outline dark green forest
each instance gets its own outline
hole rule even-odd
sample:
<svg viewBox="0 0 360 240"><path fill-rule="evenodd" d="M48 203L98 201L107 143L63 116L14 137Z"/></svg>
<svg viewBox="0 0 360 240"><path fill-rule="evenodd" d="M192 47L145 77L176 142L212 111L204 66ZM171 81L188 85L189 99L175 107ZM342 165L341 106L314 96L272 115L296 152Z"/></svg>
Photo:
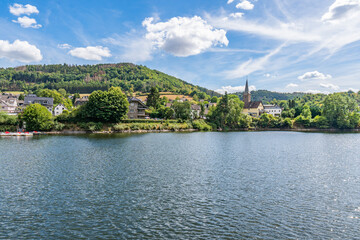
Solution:
<svg viewBox="0 0 360 240"><path fill-rule="evenodd" d="M302 98L307 93L298 92L290 93L286 93L274 92L266 90L258 90L256 91L252 91L251 93L251 97L252 101L262 101L265 103L270 102L275 99L278 100L290 100L298 98ZM243 99L243 92L239 92L234 94L237 95L241 98L239 99Z"/></svg>
<svg viewBox="0 0 360 240"><path fill-rule="evenodd" d="M36 91L40 89L64 89L70 93L90 93L96 90L106 90L113 86L119 87L126 92L136 92L149 93L152 86L157 86L160 92L169 92L187 95L203 92L211 96L220 96L220 94L202 87L193 85L177 78L166 74L159 71L150 69L144 66L127 63L121 63L117 64L78 65L59 64L53 65L29 65L13 68L0 68L0 91Z"/></svg>

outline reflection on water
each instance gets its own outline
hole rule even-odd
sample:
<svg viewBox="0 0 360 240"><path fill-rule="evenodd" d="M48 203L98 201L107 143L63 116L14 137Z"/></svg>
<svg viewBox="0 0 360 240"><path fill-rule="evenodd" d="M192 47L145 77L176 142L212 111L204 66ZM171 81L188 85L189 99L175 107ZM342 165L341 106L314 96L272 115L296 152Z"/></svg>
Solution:
<svg viewBox="0 0 360 240"><path fill-rule="evenodd" d="M357 148L360 143L360 134L309 134L288 132L233 132L229 133L174 133L123 135L35 136L31 138L0 138L0 238L12 239L25 238L68 238L72 239L85 238L151 238L160 239L227 238L231 239L252 238L268 239L307 238L322 238L348 239L357 238L360 214L360 168Z"/></svg>

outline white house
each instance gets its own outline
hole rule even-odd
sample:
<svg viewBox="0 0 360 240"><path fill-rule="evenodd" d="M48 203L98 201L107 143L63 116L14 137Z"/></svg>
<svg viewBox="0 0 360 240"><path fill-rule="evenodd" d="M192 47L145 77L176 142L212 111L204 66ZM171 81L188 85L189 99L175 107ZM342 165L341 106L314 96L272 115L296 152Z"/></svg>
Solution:
<svg viewBox="0 0 360 240"><path fill-rule="evenodd" d="M264 105L263 104L265 113L269 114L275 117L280 117L282 112L282 108L276 105Z"/></svg>
<svg viewBox="0 0 360 240"><path fill-rule="evenodd" d="M18 100L14 97L6 95L2 95L1 97L0 95L0 111L3 111L10 115L16 115L17 101Z"/></svg>
<svg viewBox="0 0 360 240"><path fill-rule="evenodd" d="M57 116L63 113L64 110L68 110L67 109L63 104L61 104L57 105L54 109L53 114L55 116Z"/></svg>

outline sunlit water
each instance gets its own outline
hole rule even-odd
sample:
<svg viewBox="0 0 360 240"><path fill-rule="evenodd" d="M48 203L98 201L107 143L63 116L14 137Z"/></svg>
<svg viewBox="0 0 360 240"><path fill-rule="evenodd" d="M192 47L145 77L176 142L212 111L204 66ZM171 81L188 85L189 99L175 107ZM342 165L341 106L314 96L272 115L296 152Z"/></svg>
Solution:
<svg viewBox="0 0 360 240"><path fill-rule="evenodd" d="M242 239L246 238L265 239L352 239L360 237L360 134L336 134L273 132L233 132L229 133L172 133L106 136L93 135L83 136L50 136L27 138L0 138L0 239L77 239L81 238L124 239L134 238L139 239Z"/></svg>

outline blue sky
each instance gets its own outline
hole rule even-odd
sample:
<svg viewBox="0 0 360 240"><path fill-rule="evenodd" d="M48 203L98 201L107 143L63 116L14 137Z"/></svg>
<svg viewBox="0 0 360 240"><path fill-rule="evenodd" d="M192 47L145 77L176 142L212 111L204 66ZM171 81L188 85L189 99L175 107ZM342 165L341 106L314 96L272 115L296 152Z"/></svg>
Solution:
<svg viewBox="0 0 360 240"><path fill-rule="evenodd" d="M247 75L252 89L265 89L286 92L302 91L327 93L337 91L360 90L360 0L211 0L185 0L181 1L167 0L131 0L105 1L85 0L39 1L5 1L0 1L0 67L9 67L27 64L55 64L59 63L84 64L131 62L147 66L180 78L188 82L222 92L242 91Z"/></svg>

